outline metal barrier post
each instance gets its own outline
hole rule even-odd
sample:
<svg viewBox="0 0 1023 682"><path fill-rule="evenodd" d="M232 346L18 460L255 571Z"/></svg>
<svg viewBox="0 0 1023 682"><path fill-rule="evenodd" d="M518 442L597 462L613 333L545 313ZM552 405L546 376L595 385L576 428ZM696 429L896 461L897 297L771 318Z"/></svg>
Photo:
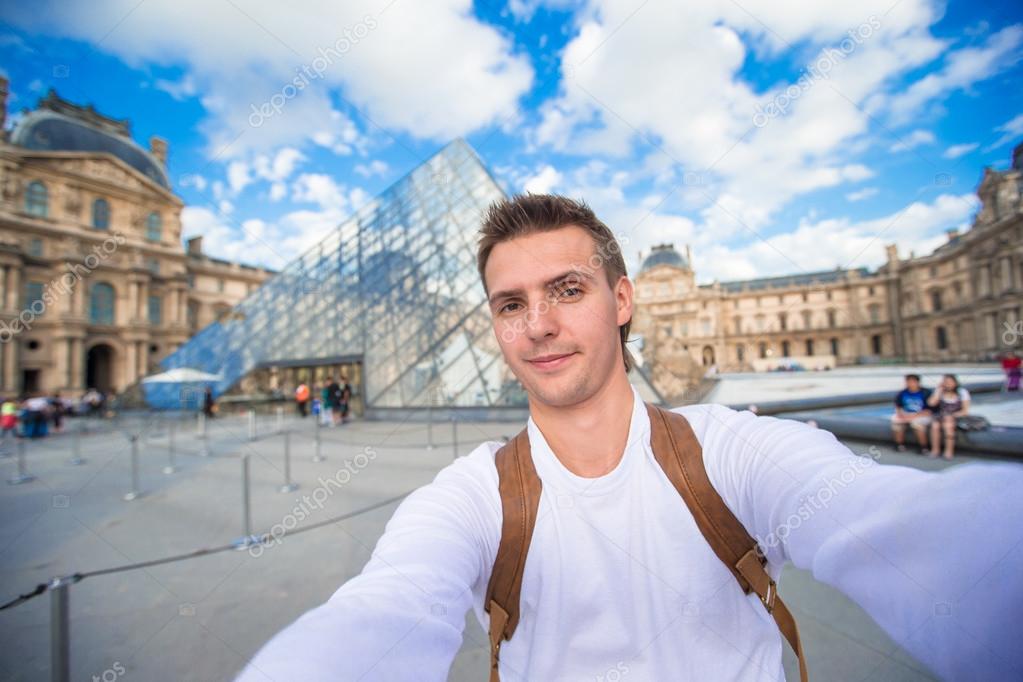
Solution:
<svg viewBox="0 0 1023 682"><path fill-rule="evenodd" d="M69 578L54 578L49 585L51 597L51 614L50 618L51 634L51 682L70 682L70 639L69 616L69 596L68 589L73 580Z"/></svg>
<svg viewBox="0 0 1023 682"><path fill-rule="evenodd" d="M284 411L283 407L279 406L276 409L276 432L280 434L283 430L284 415Z"/></svg>
<svg viewBox="0 0 1023 682"><path fill-rule="evenodd" d="M8 479L8 484L17 485L29 482L35 479L34 475L30 474L26 471L25 456L25 451L26 447L24 438L18 438L16 447L17 449L17 474Z"/></svg>
<svg viewBox="0 0 1023 682"><path fill-rule="evenodd" d="M246 454L241 457L242 461L243 493L243 528L244 532L243 537L247 544L252 535L251 527L250 492L250 477L249 456Z"/></svg>
<svg viewBox="0 0 1023 682"><path fill-rule="evenodd" d="M85 460L81 456L81 440L82 424L77 420L74 421L75 425L72 431L72 456L68 463L77 466L85 463Z"/></svg>
<svg viewBox="0 0 1023 682"><path fill-rule="evenodd" d="M168 463L163 469L163 474L174 474L178 469L175 462L175 436L177 420L176 418L169 423L168 442Z"/></svg>
<svg viewBox="0 0 1023 682"><path fill-rule="evenodd" d="M321 455L321 445L320 422L318 418L313 420L314 438L314 454L312 460L314 462L320 462L325 461L326 458Z"/></svg>
<svg viewBox="0 0 1023 682"><path fill-rule="evenodd" d="M256 417L254 409L248 409L248 437L250 441L256 440Z"/></svg>
<svg viewBox="0 0 1023 682"><path fill-rule="evenodd" d="M291 477L290 463L291 459L290 454L290 431L284 431L284 484L279 488L279 492L288 493L297 489L298 485L292 482Z"/></svg>
<svg viewBox="0 0 1023 682"><path fill-rule="evenodd" d="M139 474L138 451L138 436L133 434L130 438L131 442L131 470L132 488L130 492L124 495L124 501L133 501L142 495L139 489Z"/></svg>

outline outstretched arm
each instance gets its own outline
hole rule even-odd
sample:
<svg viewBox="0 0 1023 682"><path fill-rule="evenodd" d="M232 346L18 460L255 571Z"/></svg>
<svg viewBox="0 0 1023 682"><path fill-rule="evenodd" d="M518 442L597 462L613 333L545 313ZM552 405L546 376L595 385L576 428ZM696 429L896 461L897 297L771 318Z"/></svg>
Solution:
<svg viewBox="0 0 1023 682"><path fill-rule="evenodd" d="M1016 641L1019 614L1023 612L1023 504L1018 492L1023 488L1023 466L993 463L960 465L938 473L876 463L872 458L855 455L828 432L793 422L710 406L701 438L711 481L775 564L789 560L859 603L890 636L945 680L1023 679L1023 651Z"/></svg>
<svg viewBox="0 0 1023 682"><path fill-rule="evenodd" d="M489 474L480 468L483 458L465 457L443 470L432 483L412 493L395 511L363 572L340 587L326 603L306 613L264 645L238 677L238 682L262 682L376 680L444 680L461 643L465 614L472 604L474 586L480 578L485 554L492 557L491 537L500 530L500 508L493 510L493 501L480 481ZM497 494L495 470L492 495Z"/></svg>

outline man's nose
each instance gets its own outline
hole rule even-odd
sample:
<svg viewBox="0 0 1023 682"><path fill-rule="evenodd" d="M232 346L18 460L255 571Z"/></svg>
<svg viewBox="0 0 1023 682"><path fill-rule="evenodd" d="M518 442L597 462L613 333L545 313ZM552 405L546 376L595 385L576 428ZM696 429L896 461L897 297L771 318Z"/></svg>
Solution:
<svg viewBox="0 0 1023 682"><path fill-rule="evenodd" d="M556 334L558 328L557 315L554 308L545 299L531 305L526 315L526 334L532 340L537 341Z"/></svg>

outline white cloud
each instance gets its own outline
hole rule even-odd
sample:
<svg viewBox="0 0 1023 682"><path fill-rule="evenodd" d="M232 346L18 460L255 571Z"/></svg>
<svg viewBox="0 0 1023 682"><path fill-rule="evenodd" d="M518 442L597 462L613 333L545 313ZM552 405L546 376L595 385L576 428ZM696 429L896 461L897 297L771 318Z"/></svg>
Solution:
<svg viewBox="0 0 1023 682"><path fill-rule="evenodd" d="M345 210L348 205L345 195L345 190L326 174L304 173L299 176L292 185L292 200L298 202L309 202L317 204L322 208L329 208L339 210Z"/></svg>
<svg viewBox="0 0 1023 682"><path fill-rule="evenodd" d="M965 231L977 206L976 198L971 194L961 195L941 195L930 203L914 202L897 212L871 220L853 221L843 218L830 218L817 221L802 221L795 230L763 239L754 238L733 246L713 240L695 249L694 257L699 265L696 274L701 283L717 279L721 281L853 267L877 267L885 261L885 244L896 243L902 254L912 250L919 254L929 252L945 241L944 231L953 226Z"/></svg>
<svg viewBox="0 0 1023 682"><path fill-rule="evenodd" d="M768 0L688 6L683 14L671 0L651 0L640 7L614 0L593 0L578 18L578 31L562 52L563 86L556 97L541 105L541 120L528 139L534 148L572 154L629 157L658 148L677 166L704 179L678 195L686 205L702 200L702 229L723 239L736 232L765 227L777 211L799 195L872 177L870 169L852 162L856 150L862 150L871 125L868 101L904 74L933 60L946 46L926 31L939 15L928 0L906 0L894 6L885 0L869 0L851 5L803 2L779 5ZM813 46L806 67L824 75L804 81L795 100L790 97L784 113L762 123L753 119L759 108L782 100L791 84L783 82L765 92L756 92L742 73L750 51L772 53L794 44ZM755 16L771 16L770 30L756 20ZM850 30L861 38L858 43L849 39Z"/></svg>
<svg viewBox="0 0 1023 682"><path fill-rule="evenodd" d="M907 121L925 105L954 91L969 88L973 83L990 77L1019 61L1021 57L1020 47L1023 43L1023 25L1016 24L1005 28L990 36L983 46L962 48L949 54L942 70L926 75L891 100L890 108L895 121Z"/></svg>
<svg viewBox="0 0 1023 682"><path fill-rule="evenodd" d="M917 129L902 137L895 143L888 148L890 152L895 153L907 151L922 145L929 144L933 144L936 140L934 134L927 130Z"/></svg>
<svg viewBox="0 0 1023 682"><path fill-rule="evenodd" d="M232 193L237 194L243 190L252 180L248 163L241 161L233 161L228 164L227 173L227 177L228 185Z"/></svg>
<svg viewBox="0 0 1023 682"><path fill-rule="evenodd" d="M846 194L846 199L851 202L856 202L875 196L879 190L875 187L867 187L860 190L854 191Z"/></svg>
<svg viewBox="0 0 1023 682"><path fill-rule="evenodd" d="M546 194L561 183L563 179L562 174L552 166L548 164L530 178L526 180L523 187L524 191L536 194Z"/></svg>
<svg viewBox="0 0 1023 682"><path fill-rule="evenodd" d="M389 169L389 167L387 163L381 160L374 159L367 164L357 164L354 168L354 172L364 177L370 177L376 175L385 175Z"/></svg>
<svg viewBox="0 0 1023 682"><path fill-rule="evenodd" d="M269 194L269 198L273 201L277 201L283 198L287 195L287 185L282 182L274 182L271 186Z"/></svg>
<svg viewBox="0 0 1023 682"><path fill-rule="evenodd" d="M254 171L259 177L272 182L281 182L287 179L299 164L306 159L305 155L295 148L285 147L276 152L272 160L269 156L261 155L254 160Z"/></svg>
<svg viewBox="0 0 1023 682"><path fill-rule="evenodd" d="M178 81L171 81L163 79L157 79L154 83L154 87L171 95L174 99L179 101L194 97L198 92L198 88L195 81L192 76L187 74Z"/></svg>
<svg viewBox="0 0 1023 682"><path fill-rule="evenodd" d="M990 151L999 147L1008 142L1018 140L1023 134L1023 113L1008 121L1004 124L995 128L995 131L1003 133L1001 137L993 143L987 147L984 151Z"/></svg>
<svg viewBox="0 0 1023 682"><path fill-rule="evenodd" d="M202 0L181 0L175 3L144 3L134 8L119 0L108 0L76 5L50 0L30 5L13 6L5 18L22 29L88 41L138 67L154 64L180 67L195 83L209 117L200 128L208 139L209 154L229 158L303 143L316 133L340 137L331 97L339 96L355 104L376 125L424 138L447 140L497 122L517 109L519 97L529 89L534 75L527 56L515 53L509 36L474 17L471 0L440 0L429 3L405 3L384 9L375 0L311 1L300 11L279 2L248 3L243 10L232 3L209 3ZM272 107L270 116L260 114L264 103Z"/></svg>
<svg viewBox="0 0 1023 682"><path fill-rule="evenodd" d="M965 155L976 149L980 145L976 143L965 143L950 146L943 152L942 157L948 159L955 159Z"/></svg>

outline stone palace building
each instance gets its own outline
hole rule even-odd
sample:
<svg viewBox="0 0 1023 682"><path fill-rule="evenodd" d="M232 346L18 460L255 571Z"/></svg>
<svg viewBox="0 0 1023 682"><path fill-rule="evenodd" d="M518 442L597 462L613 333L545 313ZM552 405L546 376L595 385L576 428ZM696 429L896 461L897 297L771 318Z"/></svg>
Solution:
<svg viewBox="0 0 1023 682"><path fill-rule="evenodd" d="M697 286L689 248L682 254L670 244L655 246L645 257L635 281L637 307L632 332L643 337L644 357L652 366L654 383L669 395L675 392L671 376L692 378L713 365L718 371L763 371L797 363L808 369L887 361L924 362L989 361L1023 341L1019 333L1023 309L1023 147L1015 149L1009 170L986 169L978 190L981 207L971 228L963 234L950 229L947 242L928 255L901 259L894 244L887 247L887 262L876 270L843 269Z"/></svg>
<svg viewBox="0 0 1023 682"><path fill-rule="evenodd" d="M67 102L51 90L32 111L25 111L10 132L5 127L8 81L0 80L0 395L58 391L77 396L89 387L119 392L158 368L156 363L186 341L194 332L219 318L271 275L272 271L211 258L202 253L200 236L182 246L180 217L183 203L173 192L166 168L168 148L164 140L153 136L146 150L132 139L129 121L109 118L88 107Z"/></svg>

